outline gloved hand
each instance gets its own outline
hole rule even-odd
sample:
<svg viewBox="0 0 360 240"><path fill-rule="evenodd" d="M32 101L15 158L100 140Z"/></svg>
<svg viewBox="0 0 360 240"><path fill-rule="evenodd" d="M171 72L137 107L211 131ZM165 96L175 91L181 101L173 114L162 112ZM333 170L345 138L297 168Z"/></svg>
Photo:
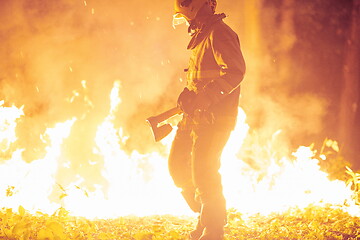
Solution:
<svg viewBox="0 0 360 240"><path fill-rule="evenodd" d="M202 91L197 94L196 95L195 100L194 98L193 105L194 111L198 111L202 112L207 110L210 106L212 103L212 99L208 96L206 92Z"/></svg>
<svg viewBox="0 0 360 240"><path fill-rule="evenodd" d="M208 96L206 92L202 91L196 95L196 96L193 102L194 109L193 112L192 118L196 121L200 123L213 123L214 117L213 119L213 114L209 111L207 111L208 109L212 104L212 99Z"/></svg>
<svg viewBox="0 0 360 240"><path fill-rule="evenodd" d="M183 91L180 94L178 98L177 103L178 107L185 113L189 115L192 115L194 111L194 100L196 96L195 92L194 91L190 91L189 89L185 87Z"/></svg>

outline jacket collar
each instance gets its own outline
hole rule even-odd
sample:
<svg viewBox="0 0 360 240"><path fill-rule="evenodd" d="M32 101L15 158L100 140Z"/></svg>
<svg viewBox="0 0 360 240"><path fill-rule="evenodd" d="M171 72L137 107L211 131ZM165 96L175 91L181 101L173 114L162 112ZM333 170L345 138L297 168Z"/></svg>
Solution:
<svg viewBox="0 0 360 240"><path fill-rule="evenodd" d="M197 20L197 24L191 24L189 27L189 33L192 37L187 48L189 50L190 50L196 47L209 33L213 24L225 18L227 16L223 13L219 14L215 14L208 17L202 20L198 21Z"/></svg>

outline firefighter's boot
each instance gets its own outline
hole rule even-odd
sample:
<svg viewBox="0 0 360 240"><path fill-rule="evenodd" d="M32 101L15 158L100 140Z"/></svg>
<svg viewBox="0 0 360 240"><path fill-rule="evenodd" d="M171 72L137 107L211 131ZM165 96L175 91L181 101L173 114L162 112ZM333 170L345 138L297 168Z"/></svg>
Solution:
<svg viewBox="0 0 360 240"><path fill-rule="evenodd" d="M204 227L206 228L203 231L203 233L198 240L223 240L224 238L224 231L223 227L217 229L211 228Z"/></svg>
<svg viewBox="0 0 360 240"><path fill-rule="evenodd" d="M198 240L201 236L202 235L204 230L204 226L202 225L200 219L200 215L196 226L196 228L192 231L190 232L189 236L189 240Z"/></svg>
<svg viewBox="0 0 360 240"><path fill-rule="evenodd" d="M201 211L201 224L205 227L202 234L199 239L200 240L222 240L224 237L224 227L226 223L226 210L224 206L224 205L216 203L210 203L206 204L203 204ZM224 207L219 207L222 206Z"/></svg>

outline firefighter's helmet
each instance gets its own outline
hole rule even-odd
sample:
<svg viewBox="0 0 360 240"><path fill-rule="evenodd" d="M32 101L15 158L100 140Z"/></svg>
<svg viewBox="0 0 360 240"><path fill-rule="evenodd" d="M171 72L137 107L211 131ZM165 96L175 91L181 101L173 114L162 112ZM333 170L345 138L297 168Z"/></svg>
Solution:
<svg viewBox="0 0 360 240"><path fill-rule="evenodd" d="M217 4L217 0L175 0L175 4L174 7L175 13L173 17L173 25L174 27L188 21L195 19L198 12L204 4L208 3L214 14Z"/></svg>
<svg viewBox="0 0 360 240"><path fill-rule="evenodd" d="M217 4L217 0L175 0L175 4L174 8L175 10L175 14L179 13L183 15L189 20L194 20L198 12L205 3L209 4L214 13Z"/></svg>

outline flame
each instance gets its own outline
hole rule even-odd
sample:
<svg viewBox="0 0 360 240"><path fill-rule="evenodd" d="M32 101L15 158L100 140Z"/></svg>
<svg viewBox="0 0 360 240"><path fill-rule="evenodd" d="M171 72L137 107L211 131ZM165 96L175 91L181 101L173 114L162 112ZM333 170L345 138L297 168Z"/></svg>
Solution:
<svg viewBox="0 0 360 240"><path fill-rule="evenodd" d="M16 126L16 120L21 117L20 116L24 115L22 107L18 109L14 106L10 107L3 107L4 101L0 101L0 133L1 131L0 140L0 151L7 151L11 144L17 140L15 132Z"/></svg>
<svg viewBox="0 0 360 240"><path fill-rule="evenodd" d="M329 181L327 173L321 171L317 159L314 159L314 152L308 147L301 146L293 155L297 158L294 162L284 158L281 165L277 165L274 161L267 169L267 175L259 181L255 181L259 176L254 173L252 175L236 174L236 172L247 171L245 165L239 166L237 170L233 170L234 166L228 166L232 172L232 181L236 180L236 184L225 184L225 186L230 186L227 193L227 199L234 207L242 212L268 214L275 211L279 212L287 210L290 207L298 207L303 208L311 204L324 204L343 205L346 201L351 199L352 192L343 181Z"/></svg>
<svg viewBox="0 0 360 240"><path fill-rule="evenodd" d="M82 185L88 180L79 174L76 180L64 186L57 182L57 175L61 168L70 168L69 163L62 164L62 145L64 140L71 137L71 128L79 118L72 118L47 129L42 139L47 143L45 158L35 160L29 163L23 160L21 154L24 149L13 150L10 157L2 157L0 164L0 206L17 209L20 205L32 212L40 211L50 213L61 207L67 209L72 215L90 218L106 218L132 214L140 216L154 214L167 214L188 215L192 214L173 183L167 169L167 158L174 132L160 143L166 147L165 153L153 152L142 154L135 150L129 153L123 149L129 137L124 135L123 129L115 127L116 115L121 109L121 100L120 96L121 82L115 81L109 97L110 105L108 113L97 127L92 154L99 156L103 162L101 173L107 183L97 183L91 191ZM275 211L280 212L292 207L305 207L311 204L331 204L344 206L345 201L348 205L348 212L358 213L358 208L351 201L352 192L342 180L329 181L327 173L321 171L313 150L309 147L300 146L290 159L285 157L277 158L275 154L270 154L268 159L264 160L260 169L254 169L241 159L239 152L245 139L249 137L249 127L246 123L246 115L240 107L238 122L223 152L221 173L223 177L224 193L229 207L237 209L243 213L252 214L256 213L267 214ZM16 142L16 125L18 120L24 117L23 107L3 107L4 102L0 101L0 151L5 154ZM58 201L50 200L50 195L60 187L63 194L58 197ZM82 82L82 86L86 90L86 82ZM89 165L98 163L90 160ZM88 104L92 102L88 99L84 102Z"/></svg>
<svg viewBox="0 0 360 240"><path fill-rule="evenodd" d="M79 216L84 216L89 218L102 217L102 218L133 214L140 215L159 214L166 213L181 214L189 211L173 185L167 170L166 160L156 152L143 155L136 151L132 152L129 156L122 148L122 144L126 143L127 137L123 136L122 129L116 129L114 125L115 115L119 111L121 100L119 93L121 86L120 80L115 82L110 94L110 106L109 113L98 127L95 139L96 145L93 150L95 154L102 156L104 163L104 168L102 174L109 184L105 193L104 186L97 185L95 191L86 194L77 187L84 179L80 179L76 182L70 184L67 196L64 200L64 207L74 215ZM178 208L181 204L184 208ZM139 166L146 165L142 168Z"/></svg>
<svg viewBox="0 0 360 240"><path fill-rule="evenodd" d="M15 208L21 205L27 209L32 210L41 210L46 213L54 212L58 207L47 200L56 182L54 176L58 167L58 159L61 153L61 146L63 139L69 136L71 127L75 120L74 118L63 123L57 123L55 127L47 129L45 133L49 143L46 156L42 159L36 160L30 163L25 162L21 158L21 153L23 149L16 150L12 155L12 158L0 165L0 173L1 179L0 192L7 192L6 196L0 196L2 207Z"/></svg>

